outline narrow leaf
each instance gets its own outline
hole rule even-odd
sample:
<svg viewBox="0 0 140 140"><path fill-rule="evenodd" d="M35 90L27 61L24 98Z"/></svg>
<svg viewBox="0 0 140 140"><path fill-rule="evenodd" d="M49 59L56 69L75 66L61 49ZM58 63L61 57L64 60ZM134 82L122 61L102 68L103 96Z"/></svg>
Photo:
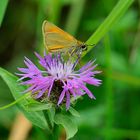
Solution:
<svg viewBox="0 0 140 140"><path fill-rule="evenodd" d="M72 115L76 117L80 117L80 115L78 111L71 107L70 106L69 111Z"/></svg>
<svg viewBox="0 0 140 140"><path fill-rule="evenodd" d="M15 99L16 100L17 100L21 97L24 96L20 93L26 89L26 87L24 86L19 86L17 82L18 78L7 71L1 68L0 69L0 75L4 81L5 81L9 88L12 94ZM31 113L26 111L25 108L25 106L24 105L28 103L27 99L24 99L18 103L19 110L22 112L23 112L24 115L35 125L39 126L41 128L46 129L48 128L47 125L44 115L42 111L35 112L31 112Z"/></svg>
<svg viewBox="0 0 140 140"><path fill-rule="evenodd" d="M54 120L56 124L60 124L61 125L65 128L67 136L67 139L69 139L73 137L76 133L78 131L77 126L72 119L72 117L71 119L68 115L60 114L56 114Z"/></svg>
<svg viewBox="0 0 140 140"><path fill-rule="evenodd" d="M25 104L27 111L31 112L29 111L38 111L47 110L51 108L52 106L52 104L48 104L34 103L30 103L26 105Z"/></svg>
<svg viewBox="0 0 140 140"><path fill-rule="evenodd" d="M94 32L92 36L91 34L91 36L86 42L86 44L97 44L102 38L111 28L120 18L126 11L129 7L134 1L135 0L119 0L119 1L115 7L114 7L112 11L104 21L95 32L95 34ZM83 52L83 56L91 50L94 46L88 46L88 50L84 53Z"/></svg>

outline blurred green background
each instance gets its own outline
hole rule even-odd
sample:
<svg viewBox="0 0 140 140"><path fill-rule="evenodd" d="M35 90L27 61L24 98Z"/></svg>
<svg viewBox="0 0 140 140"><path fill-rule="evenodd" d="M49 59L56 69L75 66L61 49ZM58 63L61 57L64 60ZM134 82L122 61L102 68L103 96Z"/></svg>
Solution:
<svg viewBox="0 0 140 140"><path fill-rule="evenodd" d="M111 29L99 43L93 48L91 52L82 59L82 63L84 64L88 61L96 58L96 63L99 64L98 68L103 72L98 78L102 79L102 85L98 88L89 85L89 87L96 97L96 101L91 100L86 96L76 104L76 108L82 116L76 120L79 127L78 132L72 140L140 140L140 0L135 0L131 6L119 21ZM34 52L36 51L42 53L44 50L42 34L42 22L46 19L54 23L58 26L82 41L86 41L104 20L111 11L118 1L116 0L19 0L0 0L3 1L8 2L6 10L0 30L0 66L13 73L17 72L17 67L22 67L24 56L26 56L35 62ZM11 131L13 125L13 121L16 117L17 113L17 108L14 106L8 109L0 111L0 140L7 140ZM6 84L0 78L0 106L2 106L12 102L13 98ZM28 136L27 140L46 140L45 133L35 126L34 125ZM2 5L0 5L0 13L2 9Z"/></svg>

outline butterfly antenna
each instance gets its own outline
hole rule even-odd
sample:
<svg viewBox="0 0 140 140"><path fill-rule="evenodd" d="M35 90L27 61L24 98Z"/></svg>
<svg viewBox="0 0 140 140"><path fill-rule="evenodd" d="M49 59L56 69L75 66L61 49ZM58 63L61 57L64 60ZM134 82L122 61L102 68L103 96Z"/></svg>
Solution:
<svg viewBox="0 0 140 140"><path fill-rule="evenodd" d="M97 44L87 44L87 46L95 46Z"/></svg>

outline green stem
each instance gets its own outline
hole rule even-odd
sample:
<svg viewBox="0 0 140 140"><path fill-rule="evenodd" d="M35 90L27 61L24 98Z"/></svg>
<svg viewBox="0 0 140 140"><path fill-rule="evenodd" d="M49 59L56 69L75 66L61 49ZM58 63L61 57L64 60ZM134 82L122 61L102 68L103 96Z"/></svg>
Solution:
<svg viewBox="0 0 140 140"><path fill-rule="evenodd" d="M47 122L49 128L52 133L52 131L53 127L51 122L50 117L47 110L43 110L44 115Z"/></svg>
<svg viewBox="0 0 140 140"><path fill-rule="evenodd" d="M90 38L86 41L86 44L97 44L102 38L111 28L120 18L126 11L133 2L135 0L119 0L119 1L115 7L114 7L112 11L104 21L95 32L95 33L92 34ZM95 47L93 46L88 46L88 50L84 53L83 52L83 56L90 51L91 51L92 47Z"/></svg>
<svg viewBox="0 0 140 140"><path fill-rule="evenodd" d="M30 95L28 94L26 94L21 97L17 99L13 102L9 104L2 107L0 107L0 110L3 110L8 108L16 104L27 97L28 96Z"/></svg>
<svg viewBox="0 0 140 140"><path fill-rule="evenodd" d="M4 16L8 3L9 0L0 0L0 26L1 26Z"/></svg>
<svg viewBox="0 0 140 140"><path fill-rule="evenodd" d="M53 133L53 140L58 140L59 138L59 126L55 124L54 126Z"/></svg>
<svg viewBox="0 0 140 140"><path fill-rule="evenodd" d="M49 138L51 140L58 140L59 138L59 129L58 125L54 124L54 126L52 126L52 123L50 118L49 111L45 110L43 112L49 128L50 129Z"/></svg>

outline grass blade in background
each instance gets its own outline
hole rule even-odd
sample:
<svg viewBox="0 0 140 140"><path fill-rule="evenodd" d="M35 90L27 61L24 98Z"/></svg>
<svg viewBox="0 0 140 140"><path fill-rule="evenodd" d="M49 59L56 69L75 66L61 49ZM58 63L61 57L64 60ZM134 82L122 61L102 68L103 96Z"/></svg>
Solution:
<svg viewBox="0 0 140 140"><path fill-rule="evenodd" d="M135 0L119 0L119 1L112 11L109 15L99 27L95 32L95 34L94 32L92 36L91 34L91 37L85 42L88 44L97 44L102 38L111 28L120 18L126 11L133 2ZM83 56L91 50L93 46L89 46L87 51L84 54L83 52Z"/></svg>
<svg viewBox="0 0 140 140"><path fill-rule="evenodd" d="M37 37L36 42L36 51L39 51L42 55L44 51L43 37L42 39L43 36L42 35L42 26L43 22L47 16L45 18L44 10L46 7L47 4L48 6L48 1L47 0L43 0L41 1L37 0L37 4L38 8L37 10L36 25L36 39Z"/></svg>
<svg viewBox="0 0 140 140"><path fill-rule="evenodd" d="M106 81L105 85L106 101L106 123L105 121L106 125L105 127L106 131L105 136L105 140L112 140L112 135L110 135L110 130L112 129L113 125L113 99L114 101L113 97L112 84L112 73L111 58L111 53L110 42L109 35L106 35L104 39L105 52L106 64Z"/></svg>
<svg viewBox="0 0 140 140"><path fill-rule="evenodd" d="M75 0L77 1L72 1L72 3L69 15L68 14L68 18L66 24L65 30L70 33L70 34L75 35L78 27L79 25L79 24L82 14L85 4L85 1L87 0Z"/></svg>
<svg viewBox="0 0 140 140"><path fill-rule="evenodd" d="M49 21L50 21L55 24L57 25L59 22L61 11L62 7L61 9L62 5L62 0L51 0L49 4L50 4L49 9L50 7L50 14Z"/></svg>
<svg viewBox="0 0 140 140"><path fill-rule="evenodd" d="M38 7L37 16L36 20L37 18L36 34L37 38L36 45L37 51L39 51L42 55L44 51L44 45L42 37L43 37L42 34L42 25L44 20L47 20L57 25L59 22L62 6L63 5L62 0L54 0L48 1L50 0L44 0L40 1L38 0L37 3Z"/></svg>
<svg viewBox="0 0 140 140"><path fill-rule="evenodd" d="M8 0L0 0L0 28L2 24L2 23L5 13L8 3Z"/></svg>

